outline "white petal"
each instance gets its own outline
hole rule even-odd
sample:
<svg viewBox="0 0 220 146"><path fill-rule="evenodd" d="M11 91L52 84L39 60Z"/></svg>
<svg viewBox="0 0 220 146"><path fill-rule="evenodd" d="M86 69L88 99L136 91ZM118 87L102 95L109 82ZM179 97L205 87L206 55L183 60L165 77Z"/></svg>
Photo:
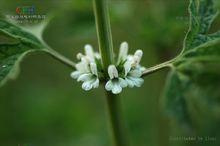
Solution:
<svg viewBox="0 0 220 146"><path fill-rule="evenodd" d="M89 64L89 60L87 56L83 56L82 58L81 56L81 62L85 64Z"/></svg>
<svg viewBox="0 0 220 146"><path fill-rule="evenodd" d="M93 88L98 88L99 84L99 79L97 78L92 84Z"/></svg>
<svg viewBox="0 0 220 146"><path fill-rule="evenodd" d="M116 65L110 65L108 68L108 72L110 79L117 78L118 78L118 72L116 67L114 66Z"/></svg>
<svg viewBox="0 0 220 146"><path fill-rule="evenodd" d="M142 59L138 56L134 56L133 59L134 62L133 62L132 66L136 66L139 65L139 64L141 60Z"/></svg>
<svg viewBox="0 0 220 146"><path fill-rule="evenodd" d="M133 81L128 78L125 78L126 81L129 88L133 88L134 86L134 85Z"/></svg>
<svg viewBox="0 0 220 146"><path fill-rule="evenodd" d="M131 69L131 62L130 61L126 61L124 64L125 75L126 77L128 73Z"/></svg>
<svg viewBox="0 0 220 146"><path fill-rule="evenodd" d="M81 62L80 62L75 65L76 69L76 70L81 71L83 67L83 63Z"/></svg>
<svg viewBox="0 0 220 146"><path fill-rule="evenodd" d="M126 42L122 42L120 46L119 54L118 58L118 62L122 61L120 60L125 60L127 56L128 50L128 43Z"/></svg>
<svg viewBox="0 0 220 146"><path fill-rule="evenodd" d="M127 83L124 79L120 78L119 79L119 83L122 88L123 88L127 87Z"/></svg>
<svg viewBox="0 0 220 146"><path fill-rule="evenodd" d="M133 55L128 55L127 58L128 61L133 61Z"/></svg>
<svg viewBox="0 0 220 146"><path fill-rule="evenodd" d="M106 83L105 88L108 92L109 91L112 90L113 86L113 84L111 80L110 80Z"/></svg>
<svg viewBox="0 0 220 146"><path fill-rule="evenodd" d="M81 60L81 59L84 55L82 53L78 53L76 56L77 59L80 60Z"/></svg>
<svg viewBox="0 0 220 146"><path fill-rule="evenodd" d="M92 89L92 86L91 81L87 81L82 84L82 88L87 91Z"/></svg>
<svg viewBox="0 0 220 146"><path fill-rule="evenodd" d="M94 53L93 49L91 45L87 44L86 46L85 44L85 52L86 56L88 56L90 58L94 58Z"/></svg>
<svg viewBox="0 0 220 146"><path fill-rule="evenodd" d="M118 94L122 91L122 87L118 84L120 83L114 83L113 86L112 93L114 94Z"/></svg>
<svg viewBox="0 0 220 146"><path fill-rule="evenodd" d="M135 84L137 87L141 87L141 86L144 82L145 81L141 78L136 78L135 80Z"/></svg>
<svg viewBox="0 0 220 146"><path fill-rule="evenodd" d="M138 65L138 61L139 63L140 61L138 56L130 55L127 57L127 61L128 61L131 63L131 67L133 67Z"/></svg>
<svg viewBox="0 0 220 146"><path fill-rule="evenodd" d="M89 72L89 68L87 63L85 62L80 62L76 64L76 69L82 73L88 73Z"/></svg>
<svg viewBox="0 0 220 146"><path fill-rule="evenodd" d="M77 71L75 71L70 74L70 75L73 79L77 79L81 74L81 72Z"/></svg>
<svg viewBox="0 0 220 146"><path fill-rule="evenodd" d="M141 50L137 50L134 55L134 60L136 65L138 65L140 62L143 55L143 51Z"/></svg>
<svg viewBox="0 0 220 146"><path fill-rule="evenodd" d="M94 54L97 59L101 59L101 55L97 52L94 53L96 54Z"/></svg>
<svg viewBox="0 0 220 146"><path fill-rule="evenodd" d="M96 64L92 62L91 64L90 62L90 67L92 74L96 75L97 76L98 76L97 67L97 65Z"/></svg>
<svg viewBox="0 0 220 146"><path fill-rule="evenodd" d="M83 82L91 80L93 75L90 73L87 73L80 75L77 80L79 83L79 81L83 81Z"/></svg>
<svg viewBox="0 0 220 146"><path fill-rule="evenodd" d="M128 77L131 81L132 79L133 84L137 87L141 87L141 86L144 82L145 81L141 78L132 77Z"/></svg>
<svg viewBox="0 0 220 146"><path fill-rule="evenodd" d="M129 72L129 76L136 77L141 77L142 76L142 72L140 68L136 68L134 69Z"/></svg>
<svg viewBox="0 0 220 146"><path fill-rule="evenodd" d="M135 56L137 56L141 59L143 55L143 51L141 50L137 50L134 55Z"/></svg>
<svg viewBox="0 0 220 146"><path fill-rule="evenodd" d="M139 66L142 73L146 70L146 68L141 66Z"/></svg>

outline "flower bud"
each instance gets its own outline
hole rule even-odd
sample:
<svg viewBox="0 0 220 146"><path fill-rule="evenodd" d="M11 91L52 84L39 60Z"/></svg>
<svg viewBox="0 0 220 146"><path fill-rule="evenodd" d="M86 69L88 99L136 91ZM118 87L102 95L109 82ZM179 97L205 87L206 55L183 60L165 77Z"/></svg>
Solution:
<svg viewBox="0 0 220 146"><path fill-rule="evenodd" d="M84 55L82 53L78 53L76 56L77 59L80 60L81 60L81 59Z"/></svg>
<svg viewBox="0 0 220 146"><path fill-rule="evenodd" d="M140 62L143 55L143 51L141 50L137 50L134 55L134 59L133 57L135 65L138 65Z"/></svg>
<svg viewBox="0 0 220 146"><path fill-rule="evenodd" d="M84 49L85 47L85 52L86 56L88 56L90 58L94 58L94 54L93 49L91 45L90 46L89 44L85 45Z"/></svg>
<svg viewBox="0 0 220 146"><path fill-rule="evenodd" d="M120 46L119 54L118 59L119 61L124 60L126 59L128 51L128 43L126 42L122 42Z"/></svg>
<svg viewBox="0 0 220 146"><path fill-rule="evenodd" d="M143 55L143 51L141 50L137 50L134 55L134 56L138 56L140 59L140 61Z"/></svg>

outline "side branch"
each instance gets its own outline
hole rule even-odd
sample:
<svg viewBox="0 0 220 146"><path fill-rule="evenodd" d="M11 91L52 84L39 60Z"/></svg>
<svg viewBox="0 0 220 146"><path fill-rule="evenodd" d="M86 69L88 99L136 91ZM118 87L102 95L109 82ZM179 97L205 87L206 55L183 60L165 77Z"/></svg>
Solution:
<svg viewBox="0 0 220 146"><path fill-rule="evenodd" d="M73 69L75 69L75 65L77 65L72 61L58 52L53 49L47 44L44 42L43 42L46 47L45 49L44 49L46 53L47 53L55 59L67 66Z"/></svg>
<svg viewBox="0 0 220 146"><path fill-rule="evenodd" d="M142 77L144 77L148 75L161 70L165 68L172 68L173 66L173 64L171 63L173 63L175 59L172 59L172 60L162 63L152 67L148 68L143 72Z"/></svg>

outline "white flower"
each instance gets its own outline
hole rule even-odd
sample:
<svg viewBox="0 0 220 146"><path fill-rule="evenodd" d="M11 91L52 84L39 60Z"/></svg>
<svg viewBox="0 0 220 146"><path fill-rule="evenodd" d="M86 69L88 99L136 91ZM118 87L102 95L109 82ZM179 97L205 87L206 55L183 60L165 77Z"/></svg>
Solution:
<svg viewBox="0 0 220 146"><path fill-rule="evenodd" d="M88 58L90 62L94 62L95 55L93 49L91 45L87 44L86 46L85 44L85 53Z"/></svg>
<svg viewBox="0 0 220 146"><path fill-rule="evenodd" d="M144 81L141 77L143 72L142 68L143 69L141 66L137 66L133 67L132 66L130 61L126 61L124 65L125 75L125 80L127 83L128 87L133 88L134 86L138 87L142 87L140 86L142 85Z"/></svg>
<svg viewBox="0 0 220 146"><path fill-rule="evenodd" d="M127 60L130 61L132 66L138 66L141 60L143 55L143 51L142 50L138 50L133 54L135 55L128 55Z"/></svg>
<svg viewBox="0 0 220 146"><path fill-rule="evenodd" d="M70 76L75 79L77 79L80 75L91 72L89 70L89 66L87 61L82 60L82 61L78 63L75 65L76 69L76 71L73 71Z"/></svg>
<svg viewBox="0 0 220 146"><path fill-rule="evenodd" d="M127 83L123 78L119 77L118 72L115 66L114 65L110 65L108 68L108 74L110 78L110 80L106 83L105 88L108 91L112 91L112 93L117 94L118 94L123 90L121 89L127 86Z"/></svg>
<svg viewBox="0 0 220 146"><path fill-rule="evenodd" d="M120 46L120 48L118 58L118 62L116 63L120 63L121 61L125 61L127 57L128 49L128 43L126 42L122 42Z"/></svg>
<svg viewBox="0 0 220 146"><path fill-rule="evenodd" d="M80 62L76 64L76 71L72 72L71 75L72 78L76 79L81 75L87 73L91 72L90 71L90 66L89 68L90 63L95 62L95 58L100 59L100 55L96 52L94 52L92 46L88 44L87 45L86 44L84 48L85 54L84 56L82 53L78 53L76 57L80 60Z"/></svg>
<svg viewBox="0 0 220 146"><path fill-rule="evenodd" d="M143 84L144 80L141 78L142 74L145 69L145 68L140 65L140 62L143 55L143 51L142 50L138 50L132 55L128 55L128 43L126 42L122 42L120 46L120 48L117 62L116 66L114 65L109 65L108 69L108 73L109 79L105 85L105 90L110 91L114 94L119 94L125 86L126 87L139 87ZM85 54L79 53L76 56L78 60L80 60L76 65L76 71L71 72L71 77L75 79L79 82L83 82L82 84L82 88L87 91L92 89L93 88L98 88L100 80L101 78L101 80L105 77L104 75L104 71L101 64L101 57L99 53L93 51L93 49L91 45L85 45L84 50Z"/></svg>
<svg viewBox="0 0 220 146"><path fill-rule="evenodd" d="M76 64L76 71L72 72L71 75L72 78L77 79L78 82L81 81L83 82L82 87L85 91L90 90L93 88L98 88L99 84L98 72L96 63L96 59L100 59L100 55L96 52L94 52L92 46L90 45L85 45L84 49L85 53L85 55L81 53L78 53L76 58L80 60L80 62Z"/></svg>
<svg viewBox="0 0 220 146"><path fill-rule="evenodd" d="M131 87L137 86L135 87L139 87L143 84L144 80L141 78L144 68L139 65L140 62L143 55L143 54L142 50L137 50L134 55L132 55L128 56L127 60L124 64L124 70L125 72L124 77L127 83L128 87L133 88Z"/></svg>
<svg viewBox="0 0 220 146"><path fill-rule="evenodd" d="M97 52L94 52L92 46L88 44L87 45L86 44L84 48L85 54L84 56L82 53L78 53L77 55L77 59L81 60L82 61L86 61L88 64L92 62L95 62L95 58L100 58Z"/></svg>
<svg viewBox="0 0 220 146"><path fill-rule="evenodd" d="M142 74L145 69L144 67L140 66L140 62L142 58L143 54L143 52L142 50L138 50L133 54L135 55L127 55L128 49L128 44L125 42L123 42L120 47L120 51L119 52L117 66L120 69L118 70L124 69L124 75L121 71L119 78L119 74L117 69L114 65L110 65L108 69L108 72L110 79L106 84L105 86L106 90L111 91L113 92L111 93L117 94L121 92L123 87L139 87L143 84L144 80L141 78Z"/></svg>
<svg viewBox="0 0 220 146"><path fill-rule="evenodd" d="M81 81L83 82L82 87L83 89L87 91L92 89L93 88L98 88L99 84L99 80L98 75L97 66L96 64L92 62L91 64L90 62L90 68L91 72L85 73L80 75L77 80L78 82Z"/></svg>

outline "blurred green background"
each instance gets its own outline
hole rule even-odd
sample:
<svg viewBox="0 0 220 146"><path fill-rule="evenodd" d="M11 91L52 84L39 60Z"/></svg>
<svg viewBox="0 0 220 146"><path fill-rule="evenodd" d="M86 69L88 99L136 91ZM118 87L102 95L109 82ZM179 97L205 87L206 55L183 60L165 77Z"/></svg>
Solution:
<svg viewBox="0 0 220 146"><path fill-rule="evenodd" d="M7 85L0 89L0 146L105 146L110 146L111 142L109 138L105 96L102 88L96 89L89 92L82 91L80 84L70 78L70 69L42 53L39 53L28 56L21 64L20 74L16 80L10 81ZM170 59L179 53L182 47L183 39L187 30L188 18L188 1L184 0L110 0L110 15L112 27L112 32L115 52L117 52L121 41L127 41L130 46L130 53L137 49L142 49L144 52L144 57L142 61L142 65L149 67ZM43 1L31 0L22 0L18 1L10 0L1 0L0 5L0 11L1 17L10 14L15 15L15 9L19 6L28 6L35 5L37 13L46 14L46 17L53 15L53 19L50 22L43 35L46 42L53 48L73 60L75 60L75 54L83 51L84 45L88 43L93 45L96 50L98 46L91 0L47 0ZM124 119L128 133L130 142L132 146L173 146L191 145L183 141L177 141L173 142L169 140L169 136L176 132L179 133L180 128L171 121L162 111L160 103L166 77L167 69L147 77L144 84L141 88L125 89L121 95L121 100ZM214 24L214 29L220 26L220 18ZM209 143L203 145L213 145ZM170 129L175 126L174 130Z"/></svg>

